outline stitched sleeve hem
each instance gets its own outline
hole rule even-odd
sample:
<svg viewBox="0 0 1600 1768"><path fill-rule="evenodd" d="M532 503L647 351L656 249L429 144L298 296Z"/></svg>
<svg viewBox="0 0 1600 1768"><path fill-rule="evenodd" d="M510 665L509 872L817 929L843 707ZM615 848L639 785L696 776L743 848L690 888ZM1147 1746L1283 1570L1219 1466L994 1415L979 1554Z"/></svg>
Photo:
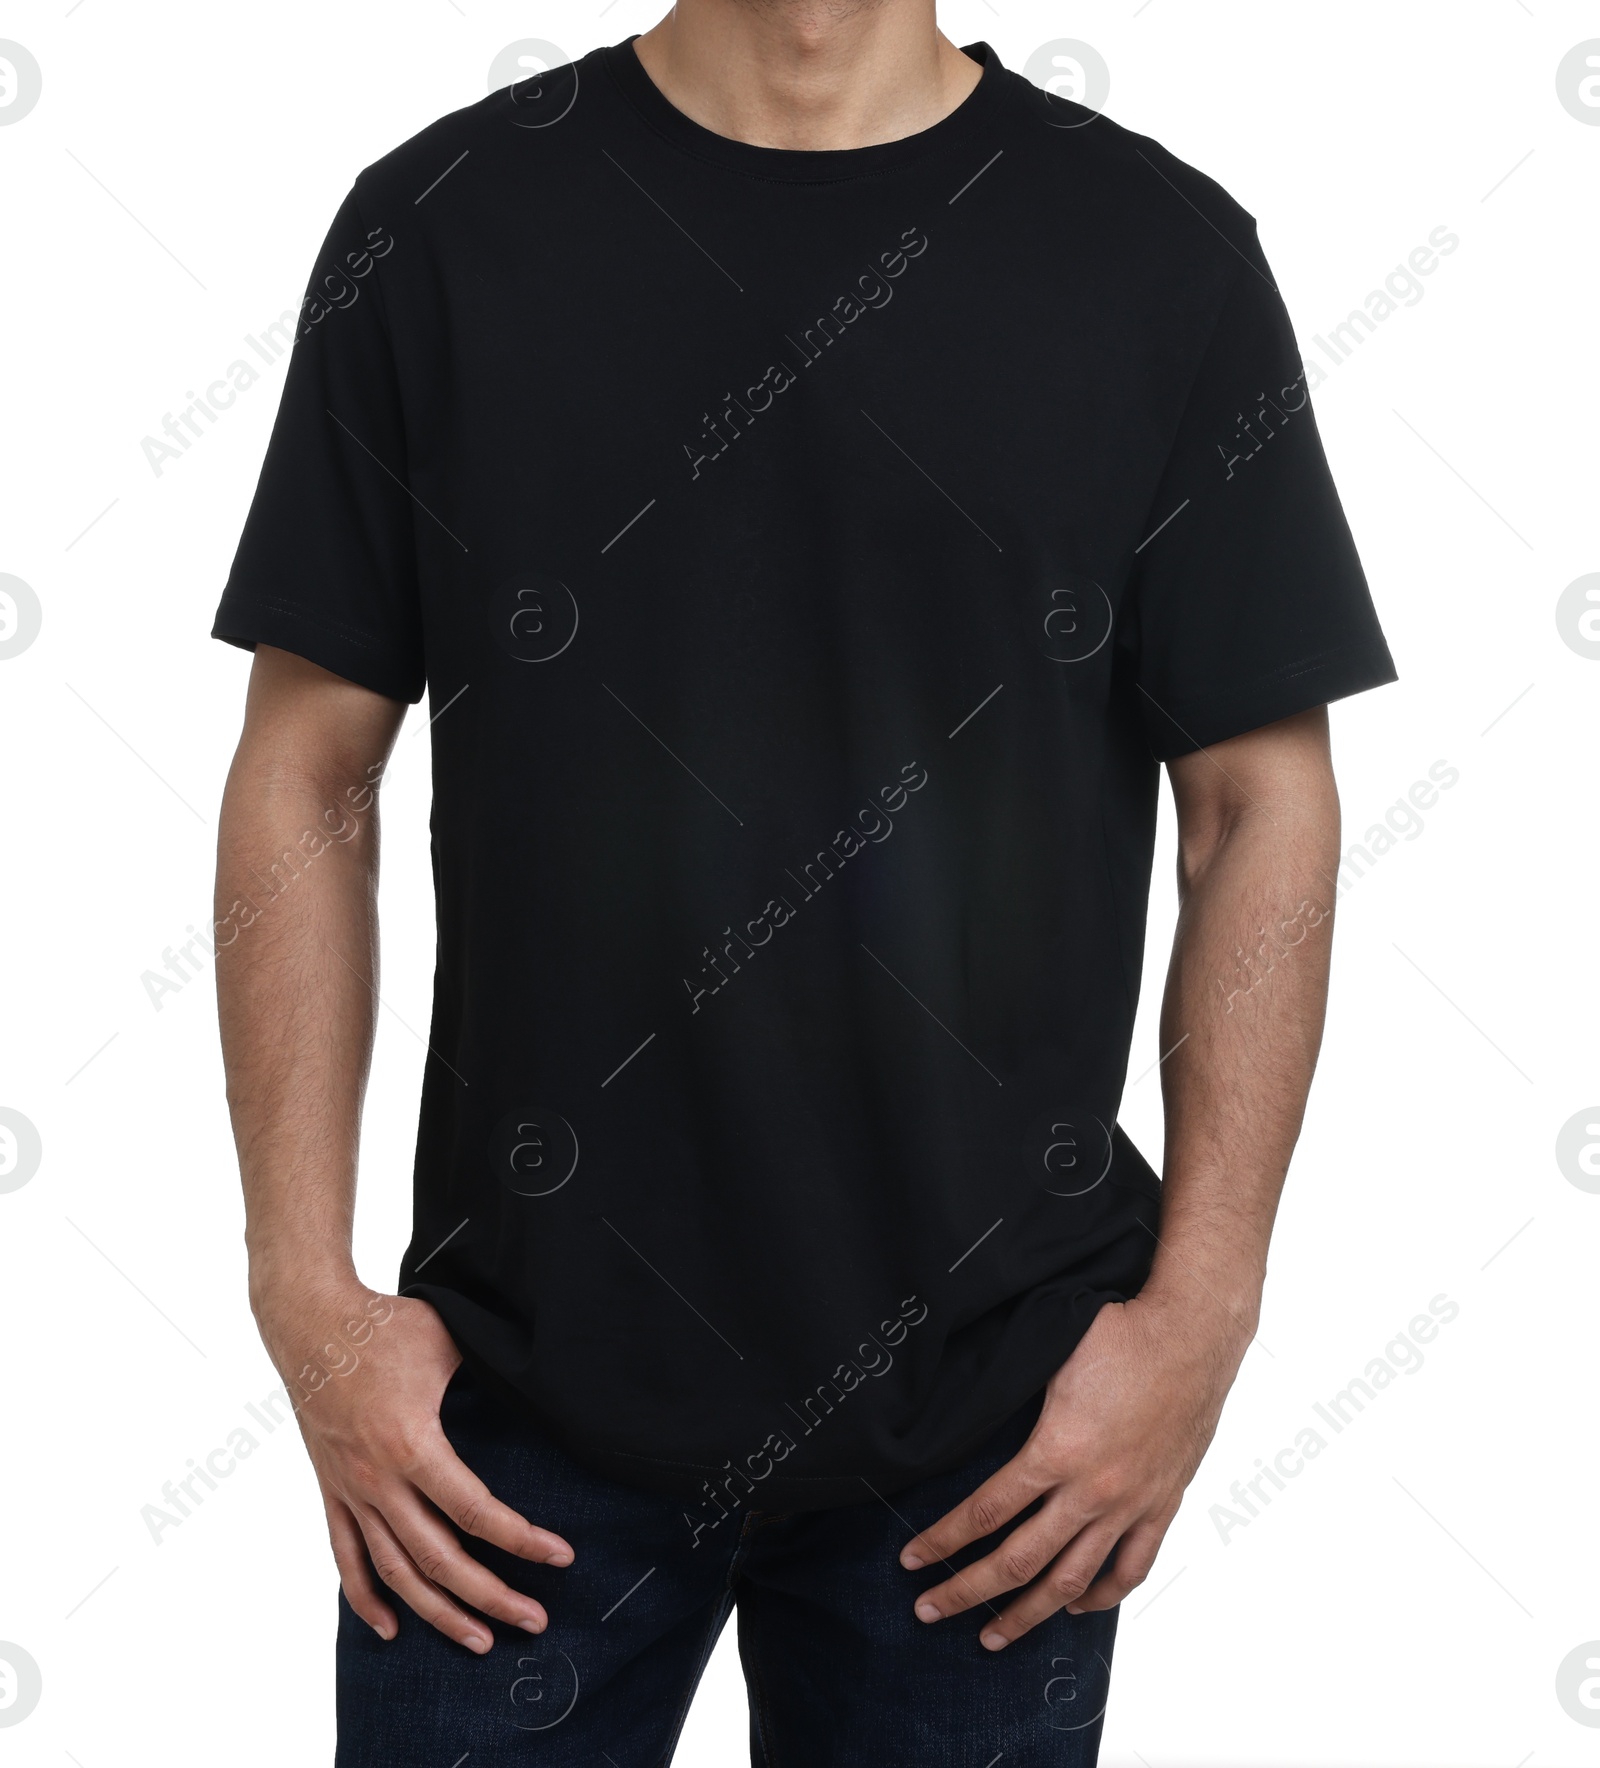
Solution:
<svg viewBox="0 0 1600 1768"><path fill-rule="evenodd" d="M1158 761L1169 761L1319 706L1398 680L1387 646L1364 639L1274 671L1241 690L1234 687L1214 701L1197 700L1174 707L1161 706L1146 694L1143 707L1152 750Z"/></svg>
<svg viewBox="0 0 1600 1768"><path fill-rule="evenodd" d="M426 684L422 671L393 655L379 640L340 623L308 615L294 603L276 596L244 596L230 589L223 598L211 636L252 652L260 642L291 652L351 682L392 699L415 704L422 696Z"/></svg>

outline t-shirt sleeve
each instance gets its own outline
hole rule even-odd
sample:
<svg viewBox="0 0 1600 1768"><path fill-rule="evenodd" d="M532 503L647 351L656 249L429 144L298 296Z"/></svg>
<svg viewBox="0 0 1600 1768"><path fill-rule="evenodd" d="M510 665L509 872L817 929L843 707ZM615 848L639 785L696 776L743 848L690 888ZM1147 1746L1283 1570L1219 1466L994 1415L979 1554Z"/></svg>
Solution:
<svg viewBox="0 0 1600 1768"><path fill-rule="evenodd" d="M425 679L419 593L401 394L380 289L381 262L395 243L384 229L367 227L352 192L339 210L322 248L300 313L280 404L258 485L213 627L213 637L253 650L259 642L286 649L375 692L406 702L420 699Z"/></svg>
<svg viewBox="0 0 1600 1768"><path fill-rule="evenodd" d="M1397 678L1313 417L1304 369L1289 318L1252 232L1196 374L1135 562L1127 632L1140 711L1152 752L1164 761Z"/></svg>

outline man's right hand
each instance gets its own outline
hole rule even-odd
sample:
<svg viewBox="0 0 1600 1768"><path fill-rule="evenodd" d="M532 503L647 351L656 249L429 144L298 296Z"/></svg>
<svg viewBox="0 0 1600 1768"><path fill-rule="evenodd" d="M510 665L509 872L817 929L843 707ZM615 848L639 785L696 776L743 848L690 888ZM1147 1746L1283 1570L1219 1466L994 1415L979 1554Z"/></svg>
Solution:
<svg viewBox="0 0 1600 1768"><path fill-rule="evenodd" d="M423 1301L378 1294L358 1284L337 1295L275 1294L258 1301L257 1315L269 1353L286 1380L319 1482L343 1590L352 1610L386 1640L398 1632L397 1614L380 1592L380 1581L421 1618L474 1652L488 1653L494 1639L481 1614L537 1634L548 1624L542 1605L516 1592L463 1549L456 1529L529 1560L564 1567L575 1557L569 1544L499 1501L455 1453L440 1424L441 1401L462 1357L435 1310Z"/></svg>

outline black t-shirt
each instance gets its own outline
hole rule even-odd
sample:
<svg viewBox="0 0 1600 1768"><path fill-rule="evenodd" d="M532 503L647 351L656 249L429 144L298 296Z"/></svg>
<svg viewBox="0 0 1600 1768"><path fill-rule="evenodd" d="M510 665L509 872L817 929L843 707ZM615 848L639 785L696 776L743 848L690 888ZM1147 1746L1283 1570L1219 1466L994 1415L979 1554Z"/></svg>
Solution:
<svg viewBox="0 0 1600 1768"><path fill-rule="evenodd" d="M1159 1183L1116 1124L1139 982L1160 762L1394 677L1316 431L1293 333L1248 216L1215 185L1147 140L1039 91L976 44L981 80L950 117L909 139L845 151L772 150L716 136L670 106L625 41L446 117L360 175L318 258L265 467L214 630L227 641L279 645L386 696L431 699L438 951L404 1290L433 1302L470 1359L522 1392L546 1427L600 1472L683 1496L692 1527L741 1498L761 1509L849 1502L952 1464L1047 1382L1105 1301L1137 1292L1153 1251Z"/></svg>

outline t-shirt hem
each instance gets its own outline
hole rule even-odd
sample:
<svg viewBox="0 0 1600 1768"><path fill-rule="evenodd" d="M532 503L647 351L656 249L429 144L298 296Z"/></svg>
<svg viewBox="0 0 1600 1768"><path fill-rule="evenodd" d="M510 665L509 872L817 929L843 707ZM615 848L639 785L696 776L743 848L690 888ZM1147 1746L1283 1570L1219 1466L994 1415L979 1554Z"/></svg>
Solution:
<svg viewBox="0 0 1600 1768"><path fill-rule="evenodd" d="M1015 1427L1020 1416L1029 1427L1038 1414L1044 1391L1043 1384L1030 1382L1023 1399L987 1416L967 1434L949 1441L940 1453L913 1464L890 1465L870 1463L810 1475L772 1471L761 1477L743 1475L728 1459L704 1462L648 1455L573 1439L552 1428L552 1434L570 1456L597 1476L631 1488L687 1503L702 1500L710 1489L739 1495L742 1505L766 1515L823 1511L880 1501L963 1465L997 1435ZM1058 1351L1055 1367L1067 1359L1092 1321L1092 1315L1079 1323L1068 1344Z"/></svg>
<svg viewBox="0 0 1600 1768"><path fill-rule="evenodd" d="M1386 645L1361 640L1279 668L1259 679L1246 690L1230 692L1225 702L1185 703L1173 710L1151 700L1145 705L1153 755L1160 762L1170 761L1314 708L1397 681L1398 675Z"/></svg>
<svg viewBox="0 0 1600 1768"><path fill-rule="evenodd" d="M226 591L210 636L251 652L262 643L286 650L368 690L410 704L421 700L426 679L386 655L377 640L344 625L307 614L294 603L279 597L251 597L247 602L233 599Z"/></svg>
<svg viewBox="0 0 1600 1768"><path fill-rule="evenodd" d="M1070 1310L1049 1335L984 1377L987 1403L970 1418L964 1431L945 1433L938 1447L923 1455L873 1453L869 1447L853 1463L841 1455L819 1473L788 1472L775 1463L762 1475L735 1460L738 1444L730 1442L698 1459L693 1451L658 1455L600 1440L593 1432L575 1428L533 1395L478 1334L475 1312L458 1293L440 1284L402 1282L398 1293L423 1299L436 1309L474 1376L525 1408L536 1426L589 1474L635 1491L698 1506L710 1491L737 1492L742 1505L766 1514L815 1512L886 1499L964 1464L1025 1413L1031 1426L1049 1379L1072 1354L1106 1302L1127 1300L1144 1285L1149 1253L1142 1245L1122 1280L1086 1287L1075 1294ZM1141 1215L1152 1242L1155 1233Z"/></svg>

